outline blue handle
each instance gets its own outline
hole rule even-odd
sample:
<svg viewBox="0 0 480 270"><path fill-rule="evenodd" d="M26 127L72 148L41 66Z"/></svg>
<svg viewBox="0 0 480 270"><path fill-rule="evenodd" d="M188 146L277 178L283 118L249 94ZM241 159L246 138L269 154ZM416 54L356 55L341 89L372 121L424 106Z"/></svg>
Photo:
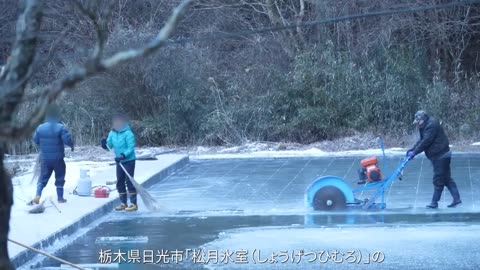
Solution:
<svg viewBox="0 0 480 270"><path fill-rule="evenodd" d="M400 170L401 170L406 167L407 163L408 165L408 162L413 158L406 156L401 163L400 168L399 166Z"/></svg>
<svg viewBox="0 0 480 270"><path fill-rule="evenodd" d="M385 153L385 149L384 142L382 138L379 138L379 142L381 150L382 150L383 156L383 161L385 165L386 171L387 176L389 173L390 175L390 170Z"/></svg>

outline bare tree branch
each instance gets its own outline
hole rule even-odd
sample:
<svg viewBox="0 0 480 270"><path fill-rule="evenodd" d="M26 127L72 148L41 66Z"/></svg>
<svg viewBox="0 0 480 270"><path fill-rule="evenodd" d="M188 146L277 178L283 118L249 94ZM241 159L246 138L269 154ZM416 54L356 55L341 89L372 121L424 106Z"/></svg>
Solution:
<svg viewBox="0 0 480 270"><path fill-rule="evenodd" d="M88 8L83 5L79 0L73 0L74 4L80 11L82 13L90 19L95 29L97 37L97 42L91 57L92 60L100 60L103 56L104 47L107 39L107 24L110 19L113 12L114 1L109 0L107 7L103 9L103 13L101 11L99 16L94 9L99 10L100 2L98 1L91 2L93 7Z"/></svg>
<svg viewBox="0 0 480 270"><path fill-rule="evenodd" d="M156 37L146 46L142 48L136 49L131 49L126 51L120 52L105 60L101 63L103 67L107 69L127 61L140 57L149 55L163 46L164 46L168 39L171 35L183 13L193 0L184 0L181 4L174 9L172 14L169 19Z"/></svg>
<svg viewBox="0 0 480 270"><path fill-rule="evenodd" d="M37 102L37 106L35 107L27 121L21 124L14 124L10 122L0 122L0 140L5 141L18 141L30 135L42 120L48 106L66 90L74 88L76 84L95 74L106 70L123 63L141 57L149 55L165 45L175 28L182 15L192 1L193 0L184 0L174 9L172 14L167 21L156 37L143 47L119 52L106 59L101 59L101 51L103 47L100 42L98 49L93 54L92 61L88 61L85 65L74 69L63 78L55 82L48 86L46 91L42 92ZM23 97L23 89L18 99L19 103ZM27 3L37 2L32 0Z"/></svg>
<svg viewBox="0 0 480 270"><path fill-rule="evenodd" d="M39 0L26 0L16 26L16 36L11 55L0 77L0 126L10 128L15 119L14 118L15 113L22 101L25 92L25 88L31 73L33 61L36 53L37 41L37 34L41 24L43 5L43 1ZM4 139L0 138L0 214L2 218L0 221L0 269L10 270L14 268L10 262L8 254L7 236L10 228L9 224L11 208L13 203L12 184L4 166L4 156L6 148L6 144L10 139Z"/></svg>
<svg viewBox="0 0 480 270"><path fill-rule="evenodd" d="M24 11L19 18L17 24L17 35L11 56L4 69L0 78L0 99L2 102L0 105L0 120L4 123L10 122L13 113L17 108L23 98L25 86L28 80L31 70L31 65L35 56L37 40L37 33L41 23L43 3L42 1L26 1Z"/></svg>
<svg viewBox="0 0 480 270"><path fill-rule="evenodd" d="M97 42L92 55L92 59L100 59L102 56L102 54L106 38L105 28L101 25L99 18L95 13L94 11L89 9L83 5L80 1L81 0L73 0L73 2L78 9L82 13L89 18L93 25L95 29L97 37Z"/></svg>

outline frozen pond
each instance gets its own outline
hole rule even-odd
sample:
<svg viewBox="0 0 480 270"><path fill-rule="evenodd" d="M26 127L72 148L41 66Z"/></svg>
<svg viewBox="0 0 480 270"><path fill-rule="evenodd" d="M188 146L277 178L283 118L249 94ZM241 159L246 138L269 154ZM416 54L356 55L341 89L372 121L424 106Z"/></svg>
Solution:
<svg viewBox="0 0 480 270"><path fill-rule="evenodd" d="M152 194L163 202L168 212L154 214L142 211L135 213L111 213L104 222L56 253L60 257L76 263L98 263L100 259L109 262L121 262L120 269L397 269L480 269L480 214L476 213L480 198L473 195L478 194L480 170L480 157L462 156L454 158L453 175L457 181L465 203L462 207L454 210L444 208L450 199L449 195L443 196L442 209L428 211L424 209L431 197L431 167L427 160L417 158L406 168L403 182L395 182L387 197L388 210L383 213L355 213L331 215L312 215L306 212L303 203L303 192L312 181L321 175L335 175L349 179L354 187L359 158L304 158L270 159L215 160L193 161L184 168L161 183L151 188ZM59 266L54 261L44 260L40 266ZM399 159L389 160L390 170L396 165Z"/></svg>
<svg viewBox="0 0 480 270"><path fill-rule="evenodd" d="M374 219L370 217L350 216L358 221L354 226L335 222L344 222L341 216L319 216L316 220L322 224L304 226L304 216L234 216L142 218L128 219L113 217L57 253L59 257L78 263L97 263L103 250L104 255L110 253L112 262L122 262L119 269L373 269L398 269L398 265L405 269L479 269L480 265L480 216L471 216L457 223L443 222L451 217L428 216L422 219L414 216L393 217L380 215ZM127 262L134 257L132 251L138 252L138 262ZM52 261L44 261L43 265L59 265ZM414 223L439 220L435 223ZM244 255L248 263L242 264ZM407 219L411 224L402 225ZM387 223L375 223L382 219ZM115 241L119 238L131 241ZM123 253L124 260L119 257Z"/></svg>
<svg viewBox="0 0 480 270"><path fill-rule="evenodd" d="M172 209L176 211L241 210L248 214L268 211L273 213L277 211L284 213L290 211L295 214L304 210L304 193L309 184L320 176L331 175L342 177L350 183L352 187L357 187L357 170L360 165L360 158L348 157L338 158L302 158L215 160L191 161L190 165L155 188L156 195L166 201ZM409 163L404 172L403 181L395 181L386 195L387 208L398 209L410 208L424 211L425 205L430 202L433 189L432 184L432 168L430 162L423 158L416 158ZM452 159L452 175L456 182L462 196L463 205L458 211L480 211L480 178L480 155L457 155ZM389 174L397 165L401 157L388 159L386 163L380 158L380 165L384 174ZM445 192L440 203L440 208L446 208L446 204L450 204L451 198L445 188Z"/></svg>

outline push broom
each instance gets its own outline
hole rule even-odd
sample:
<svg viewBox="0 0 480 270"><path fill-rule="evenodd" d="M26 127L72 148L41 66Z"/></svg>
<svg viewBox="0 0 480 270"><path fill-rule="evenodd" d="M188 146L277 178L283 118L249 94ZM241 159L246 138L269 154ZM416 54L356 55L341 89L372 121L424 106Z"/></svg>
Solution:
<svg viewBox="0 0 480 270"><path fill-rule="evenodd" d="M121 162L119 162L119 165L128 177L132 184L135 188L137 192L137 194L139 194L148 210L153 211L158 211L162 208L156 199L151 196L142 185L139 184L127 171Z"/></svg>
<svg viewBox="0 0 480 270"><path fill-rule="evenodd" d="M38 181L39 177L40 177L41 169L41 165L40 154L37 154L36 158L35 159L35 163L33 169L33 175L31 180L30 183L31 184Z"/></svg>
<svg viewBox="0 0 480 270"><path fill-rule="evenodd" d="M142 186L134 179L132 175L131 176L120 161L119 165L125 173L129 179L136 190L138 195L142 198L142 200L149 211L156 212L162 209L161 205L159 204L157 200L150 195L143 186ZM108 147L107 145L108 150L112 150Z"/></svg>

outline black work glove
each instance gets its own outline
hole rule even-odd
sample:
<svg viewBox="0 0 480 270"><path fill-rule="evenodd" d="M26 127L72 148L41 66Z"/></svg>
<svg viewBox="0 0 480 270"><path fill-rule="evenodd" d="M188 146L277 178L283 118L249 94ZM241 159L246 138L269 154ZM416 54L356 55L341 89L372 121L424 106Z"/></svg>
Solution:
<svg viewBox="0 0 480 270"><path fill-rule="evenodd" d="M115 162L118 163L125 159L125 155L122 153L123 154L119 154L121 155L115 158Z"/></svg>
<svg viewBox="0 0 480 270"><path fill-rule="evenodd" d="M104 137L102 138L100 143L102 148L106 150L108 150L107 141L108 140Z"/></svg>

